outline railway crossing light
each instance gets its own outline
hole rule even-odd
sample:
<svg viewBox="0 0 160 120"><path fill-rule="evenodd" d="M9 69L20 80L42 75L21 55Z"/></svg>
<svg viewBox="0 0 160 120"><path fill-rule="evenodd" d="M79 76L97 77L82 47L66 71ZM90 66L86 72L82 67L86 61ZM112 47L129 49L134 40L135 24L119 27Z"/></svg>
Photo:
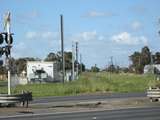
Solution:
<svg viewBox="0 0 160 120"><path fill-rule="evenodd" d="M3 64L3 60L0 60L0 66L4 65Z"/></svg>
<svg viewBox="0 0 160 120"><path fill-rule="evenodd" d="M6 46L5 49L5 54L7 58L9 56L11 52L10 51L11 47L10 46Z"/></svg>
<svg viewBox="0 0 160 120"><path fill-rule="evenodd" d="M12 35L14 34L11 34L7 35L9 34L6 32L2 32L4 33L0 33L0 44L3 44L4 40L6 43L7 44L9 45L13 43L13 39ZM9 36L9 40L8 37L8 36Z"/></svg>
<svg viewBox="0 0 160 120"><path fill-rule="evenodd" d="M4 40L5 41L7 45L6 45L2 47L0 45L0 58L5 52L6 57L8 57L10 55L11 51L11 44L13 43L13 39L12 35L14 34L9 34L6 32L2 32L4 33L0 33L0 44L3 44ZM9 36L9 40L8 38Z"/></svg>
<svg viewBox="0 0 160 120"><path fill-rule="evenodd" d="M4 39L2 34L0 34L0 44L3 44Z"/></svg>
<svg viewBox="0 0 160 120"><path fill-rule="evenodd" d="M0 57L4 54L5 50L5 47L0 47Z"/></svg>
<svg viewBox="0 0 160 120"><path fill-rule="evenodd" d="M5 42L10 45L11 44L13 43L13 39L12 34L7 35L9 34L8 33L4 33L5 37ZM9 35L9 40L8 38Z"/></svg>

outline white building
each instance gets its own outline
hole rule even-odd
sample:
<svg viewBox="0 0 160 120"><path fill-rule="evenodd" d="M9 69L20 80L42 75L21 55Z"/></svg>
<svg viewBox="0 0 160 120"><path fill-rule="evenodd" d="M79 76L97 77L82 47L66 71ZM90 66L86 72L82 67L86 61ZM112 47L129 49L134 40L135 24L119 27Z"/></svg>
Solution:
<svg viewBox="0 0 160 120"><path fill-rule="evenodd" d="M28 82L32 83L37 82L58 82L59 80L59 83L62 79L60 72L60 68L58 63L56 62L52 62L36 61L28 61L27 64L27 78Z"/></svg>
<svg viewBox="0 0 160 120"><path fill-rule="evenodd" d="M144 73L155 73L155 69L158 73L160 70L160 64L154 64L152 65L145 65L144 69Z"/></svg>

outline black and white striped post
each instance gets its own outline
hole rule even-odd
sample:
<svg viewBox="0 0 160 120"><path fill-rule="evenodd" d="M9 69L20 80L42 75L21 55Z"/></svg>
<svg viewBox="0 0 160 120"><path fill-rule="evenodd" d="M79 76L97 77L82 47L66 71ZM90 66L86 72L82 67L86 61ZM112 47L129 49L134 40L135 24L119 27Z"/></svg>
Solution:
<svg viewBox="0 0 160 120"><path fill-rule="evenodd" d="M10 38L11 34L10 30L11 32L11 26L10 28L11 24L11 13L9 12L5 15L4 22L4 29L7 34L7 40L6 41L9 48L10 50L11 46L11 36ZM10 67L9 62L11 55L10 54L6 56L6 62L8 73L8 95L11 95L11 78Z"/></svg>

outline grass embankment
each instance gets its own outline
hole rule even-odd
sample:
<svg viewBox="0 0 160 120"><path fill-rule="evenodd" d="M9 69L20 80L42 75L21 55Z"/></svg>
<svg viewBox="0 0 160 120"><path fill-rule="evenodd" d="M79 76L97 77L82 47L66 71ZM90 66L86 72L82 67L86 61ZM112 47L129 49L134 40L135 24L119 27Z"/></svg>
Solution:
<svg viewBox="0 0 160 120"><path fill-rule="evenodd" d="M153 76L149 75L144 75L124 74L115 74L109 75L109 73L104 72L96 73L92 73L86 72L88 73L83 73L78 80L66 83L52 83L40 84L36 84L20 85L14 88L12 88L12 93L18 93L22 91L23 90L32 91L34 97L51 96L56 96L71 95L75 95L83 93L105 92L143 92L148 88L148 84L149 84L152 79L153 81ZM7 88L5 87L0 87L0 93L3 93L7 91Z"/></svg>

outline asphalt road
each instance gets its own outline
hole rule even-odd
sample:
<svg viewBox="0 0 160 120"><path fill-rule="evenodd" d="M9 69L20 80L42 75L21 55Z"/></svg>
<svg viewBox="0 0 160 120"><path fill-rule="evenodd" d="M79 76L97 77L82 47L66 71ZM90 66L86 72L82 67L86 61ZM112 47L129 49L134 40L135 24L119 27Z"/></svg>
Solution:
<svg viewBox="0 0 160 120"><path fill-rule="evenodd" d="M103 100L108 99L121 98L125 98L140 97L146 97L146 93L114 93L112 94L103 94L87 95L71 96L55 97L51 97L41 98L33 99L35 100L31 102L32 104L37 103L37 104L40 103L57 102L77 101L89 100L87 101L92 100Z"/></svg>
<svg viewBox="0 0 160 120"><path fill-rule="evenodd" d="M56 113L58 114L50 113L26 115L18 116L4 117L0 117L0 119L7 120L160 120L160 107L149 107L145 108L133 108L127 109L115 110L111 110L86 112L82 112L64 113Z"/></svg>

